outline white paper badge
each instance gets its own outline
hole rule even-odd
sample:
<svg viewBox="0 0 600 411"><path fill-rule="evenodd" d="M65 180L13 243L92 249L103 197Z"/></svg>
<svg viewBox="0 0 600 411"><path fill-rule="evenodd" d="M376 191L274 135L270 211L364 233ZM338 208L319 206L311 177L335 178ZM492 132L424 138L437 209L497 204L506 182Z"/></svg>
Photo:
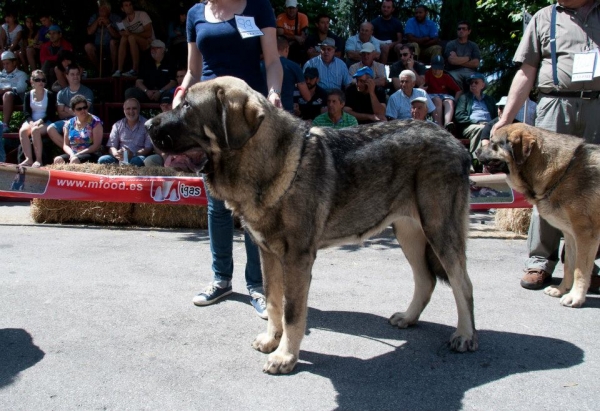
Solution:
<svg viewBox="0 0 600 411"><path fill-rule="evenodd" d="M593 78L597 59L597 51L591 51L589 52L575 53L574 55L572 77L572 82L583 81L588 81Z"/></svg>
<svg viewBox="0 0 600 411"><path fill-rule="evenodd" d="M256 25L254 18L251 16L242 16L236 15L235 17L237 28L243 39L252 37L263 36L264 34Z"/></svg>

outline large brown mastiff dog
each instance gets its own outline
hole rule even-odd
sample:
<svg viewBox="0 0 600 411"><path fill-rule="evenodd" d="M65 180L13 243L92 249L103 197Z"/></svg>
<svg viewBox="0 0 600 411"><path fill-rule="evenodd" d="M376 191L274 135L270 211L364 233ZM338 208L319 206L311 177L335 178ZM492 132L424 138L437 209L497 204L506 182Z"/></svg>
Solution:
<svg viewBox="0 0 600 411"><path fill-rule="evenodd" d="M551 224L563 232L566 251L565 255L564 278L558 287L550 286L545 289L545 294L560 298L560 303L565 306L581 307L585 301L595 258L600 242L600 147L586 143L580 138L556 133L518 123L501 128L497 134L493 136L488 146L477 153L477 157L492 172L505 172L509 183L513 189L524 194L527 200L538 208L539 214Z"/></svg>
<svg viewBox="0 0 600 411"><path fill-rule="evenodd" d="M450 282L458 308L458 326L450 341L451 349L462 352L477 349L477 336L474 325L472 287L466 268L466 246L469 206L469 155L456 139L435 125L420 121L399 121L339 130L307 127L304 122L275 107L241 80L224 77L197 84L189 89L182 104L170 112L163 113L145 123L154 143L162 151L188 155L205 176L205 183L214 197L225 200L228 207L243 218L244 225L260 248L268 315L267 331L259 335L252 344L255 349L270 354L263 370L270 373L289 373L297 363L301 342L305 332L308 295L312 269L318 249L344 243L359 243L392 224L396 236L413 270L415 285L413 300L406 311L393 314L389 322L401 328L416 324L434 289L437 276Z"/></svg>

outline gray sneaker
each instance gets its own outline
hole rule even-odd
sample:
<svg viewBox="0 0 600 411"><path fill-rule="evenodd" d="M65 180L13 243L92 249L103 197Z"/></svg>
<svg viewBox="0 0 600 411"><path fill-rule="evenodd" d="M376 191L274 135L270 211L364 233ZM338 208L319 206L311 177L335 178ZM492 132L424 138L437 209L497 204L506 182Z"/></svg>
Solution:
<svg viewBox="0 0 600 411"><path fill-rule="evenodd" d="M266 299L264 295L257 292L253 292L250 296L251 296L251 303L255 310L258 316L263 319L268 319L267 306Z"/></svg>
<svg viewBox="0 0 600 411"><path fill-rule="evenodd" d="M232 287L230 284L228 287L222 288L218 287L215 283L211 283L200 293L193 298L193 303L197 306L204 306L209 305L214 303L220 299L232 293Z"/></svg>

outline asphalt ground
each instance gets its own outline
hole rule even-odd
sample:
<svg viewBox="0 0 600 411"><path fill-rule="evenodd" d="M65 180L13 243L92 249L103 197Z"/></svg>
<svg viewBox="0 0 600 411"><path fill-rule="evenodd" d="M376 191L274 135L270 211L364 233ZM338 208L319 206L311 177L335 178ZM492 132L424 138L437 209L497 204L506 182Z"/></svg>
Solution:
<svg viewBox="0 0 600 411"><path fill-rule="evenodd" d="M344 246L320 251L314 268L309 303L308 325L297 367L291 375L273 376L261 372L266 356L252 349L250 343L266 326L250 306L243 276L245 256L241 232L236 233L234 247L235 267L233 296L209 307L195 307L190 299L211 279L209 242L206 231L45 225L32 223L27 203L1 203L0 208L0 410L8 410L544 410L600 410L599 380L600 376L600 297L590 294L583 309L562 308L557 299L519 287L526 250L526 240L497 232L489 215L473 214L468 248L468 266L475 293L475 315L479 336L479 351L460 355L449 351L446 343L456 324L456 310L451 288L439 283L417 326L402 331L386 323L391 313L406 309L413 293L411 270L389 230L359 246ZM554 275L562 277L562 267Z"/></svg>

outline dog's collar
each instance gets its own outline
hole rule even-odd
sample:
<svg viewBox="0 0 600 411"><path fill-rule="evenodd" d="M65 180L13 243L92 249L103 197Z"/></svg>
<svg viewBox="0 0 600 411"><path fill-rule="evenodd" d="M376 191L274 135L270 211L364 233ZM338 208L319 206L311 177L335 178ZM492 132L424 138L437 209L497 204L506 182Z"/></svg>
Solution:
<svg viewBox="0 0 600 411"><path fill-rule="evenodd" d="M555 190L562 182L566 176L570 169L575 163L579 154L583 148L583 144L580 144L575 150L571 159L565 170L559 179L544 193L540 195L536 194L535 191L531 190L533 192L534 196L533 196L537 201L541 201L549 198Z"/></svg>

